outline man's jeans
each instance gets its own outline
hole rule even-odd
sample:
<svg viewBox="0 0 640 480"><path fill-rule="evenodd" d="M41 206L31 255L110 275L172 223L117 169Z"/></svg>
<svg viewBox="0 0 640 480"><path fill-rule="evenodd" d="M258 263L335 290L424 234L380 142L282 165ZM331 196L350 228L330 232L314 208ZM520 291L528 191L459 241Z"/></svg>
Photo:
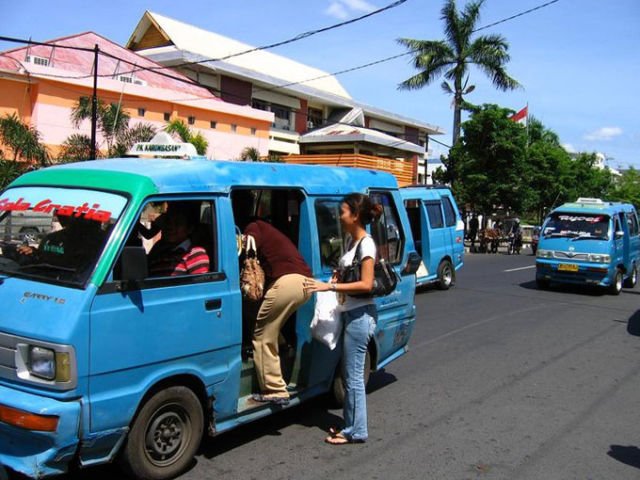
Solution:
<svg viewBox="0 0 640 480"><path fill-rule="evenodd" d="M364 379L364 366L368 343L374 333L376 326L377 314L375 305L366 305L342 313L344 325L344 336L343 343L345 396L343 414L346 427L341 432L348 440L366 440L368 436L367 423L366 398Z"/></svg>

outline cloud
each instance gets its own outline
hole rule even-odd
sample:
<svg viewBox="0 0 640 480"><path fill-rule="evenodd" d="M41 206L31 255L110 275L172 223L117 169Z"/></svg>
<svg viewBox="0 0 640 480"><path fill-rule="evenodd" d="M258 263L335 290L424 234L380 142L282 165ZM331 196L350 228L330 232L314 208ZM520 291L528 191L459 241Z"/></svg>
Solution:
<svg viewBox="0 0 640 480"><path fill-rule="evenodd" d="M370 12L376 9L376 7L365 0L331 0L329 7L324 11L327 15L335 17L341 20L345 20L353 13Z"/></svg>
<svg viewBox="0 0 640 480"><path fill-rule="evenodd" d="M615 137L622 135L623 131L620 127L603 127L599 129L589 133L584 136L584 140L595 141L607 141L611 140Z"/></svg>
<svg viewBox="0 0 640 480"><path fill-rule="evenodd" d="M576 153L577 151L573 145L568 143L566 144L562 144L562 147L569 153Z"/></svg>

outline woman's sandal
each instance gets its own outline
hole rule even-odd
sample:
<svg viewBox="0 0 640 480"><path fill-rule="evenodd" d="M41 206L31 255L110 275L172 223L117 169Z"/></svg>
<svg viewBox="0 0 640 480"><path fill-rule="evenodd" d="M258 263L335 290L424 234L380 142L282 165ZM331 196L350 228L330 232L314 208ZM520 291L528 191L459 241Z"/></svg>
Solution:
<svg viewBox="0 0 640 480"><path fill-rule="evenodd" d="M325 442L332 445L339 445L354 444L365 443L365 440L357 439L350 439L346 437L341 433L332 427L329 431L330 435L326 439L325 437Z"/></svg>

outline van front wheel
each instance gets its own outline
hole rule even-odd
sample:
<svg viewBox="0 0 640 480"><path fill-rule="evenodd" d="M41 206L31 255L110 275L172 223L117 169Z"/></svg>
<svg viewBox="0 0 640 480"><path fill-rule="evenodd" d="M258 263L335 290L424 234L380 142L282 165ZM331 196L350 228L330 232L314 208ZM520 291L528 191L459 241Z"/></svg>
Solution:
<svg viewBox="0 0 640 480"><path fill-rule="evenodd" d="M182 473L191 463L202 438L204 419L203 411L200 401L193 391L186 387L176 386L160 391L150 398L142 408L134 422L120 458L120 462L125 471L133 477L154 480L164 480L173 478Z"/></svg>
<svg viewBox="0 0 640 480"><path fill-rule="evenodd" d="M611 286L610 287L610 293L614 295L619 295L622 290L623 282L623 275L621 270L617 269Z"/></svg>
<svg viewBox="0 0 640 480"><path fill-rule="evenodd" d="M438 288L442 290L446 290L454 285L455 274L451 263L447 260L442 260L439 265L437 272L437 284Z"/></svg>
<svg viewBox="0 0 640 480"><path fill-rule="evenodd" d="M624 282L624 287L629 288L634 288L637 282L637 268L635 264L633 264L630 274Z"/></svg>

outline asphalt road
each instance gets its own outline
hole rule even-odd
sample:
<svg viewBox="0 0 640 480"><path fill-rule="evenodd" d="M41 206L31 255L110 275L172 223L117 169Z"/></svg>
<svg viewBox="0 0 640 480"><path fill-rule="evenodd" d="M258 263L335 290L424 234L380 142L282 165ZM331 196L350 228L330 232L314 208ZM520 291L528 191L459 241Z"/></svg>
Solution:
<svg viewBox="0 0 640 480"><path fill-rule="evenodd" d="M326 429L338 423L341 411L328 409L318 400L206 441L192 469L180 480L224 478L269 480L274 479L524 479L558 480L579 479L640 479L640 286L616 296L572 288L538 291L534 284L533 256L469 255L453 289L443 292L429 287L417 294L418 319L408 354L372 376L368 399L370 440L364 445L331 446L323 443ZM101 467L72 475L77 479L122 478L112 467Z"/></svg>

